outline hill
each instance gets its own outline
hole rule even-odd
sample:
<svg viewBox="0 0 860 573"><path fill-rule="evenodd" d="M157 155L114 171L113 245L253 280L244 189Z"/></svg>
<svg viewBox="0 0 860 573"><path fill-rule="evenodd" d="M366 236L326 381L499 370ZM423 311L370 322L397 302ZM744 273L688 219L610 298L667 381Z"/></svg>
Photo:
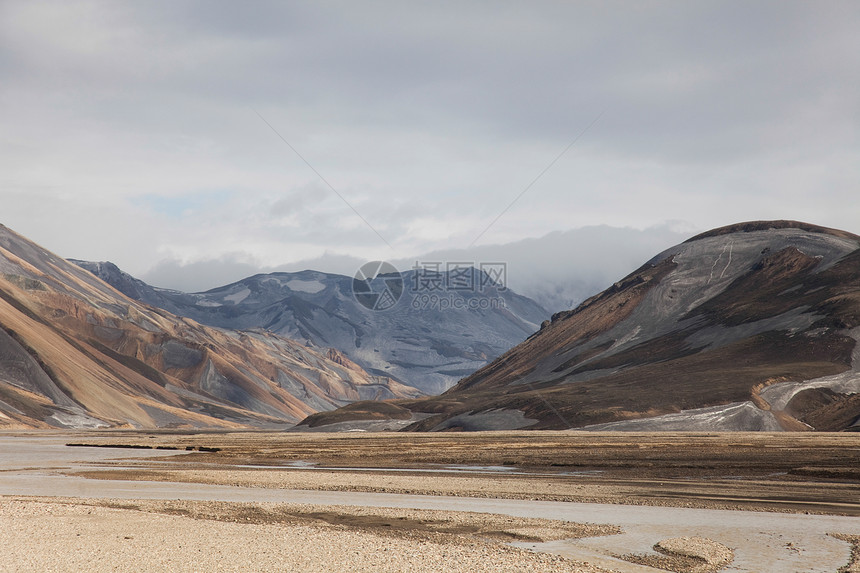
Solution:
<svg viewBox="0 0 860 573"><path fill-rule="evenodd" d="M698 235L657 255L637 270L572 310L558 313L525 341L440 396L395 404L413 413L412 430L464 430L526 428L567 428L669 430L860 430L860 350L860 238L850 233L792 221L760 221L729 226ZM345 417L339 412L314 415L304 423L322 427L330 416L343 425ZM359 412L362 404L353 404L349 411Z"/></svg>
<svg viewBox="0 0 860 573"><path fill-rule="evenodd" d="M132 300L89 273L0 225L0 428L95 427L214 427L231 428L287 425L317 411L335 408L357 400L414 397L420 393L387 378L371 375L337 351L324 349L320 352L264 331L233 331L203 326L196 322Z"/></svg>

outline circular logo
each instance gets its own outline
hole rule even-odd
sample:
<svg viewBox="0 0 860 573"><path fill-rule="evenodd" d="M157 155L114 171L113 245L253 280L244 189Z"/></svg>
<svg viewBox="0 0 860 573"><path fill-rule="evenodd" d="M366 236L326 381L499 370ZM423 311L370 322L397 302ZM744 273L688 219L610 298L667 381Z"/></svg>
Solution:
<svg viewBox="0 0 860 573"><path fill-rule="evenodd" d="M357 302L366 308L375 311L387 310L394 306L399 300L403 292L403 279L399 271L390 263L383 261L373 261L365 264L356 272L353 281L353 294Z"/></svg>

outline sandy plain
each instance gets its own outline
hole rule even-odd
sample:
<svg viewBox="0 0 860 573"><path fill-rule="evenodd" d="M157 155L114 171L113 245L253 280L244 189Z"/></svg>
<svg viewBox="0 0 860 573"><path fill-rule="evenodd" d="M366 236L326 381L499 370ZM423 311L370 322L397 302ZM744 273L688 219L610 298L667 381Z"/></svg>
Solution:
<svg viewBox="0 0 860 573"><path fill-rule="evenodd" d="M70 451L111 453L89 463L48 465L40 471L98 480L220 485L271 490L306 490L501 499L662 506L852 516L860 516L860 434L655 434L552 432L508 432L469 434L326 434L109 431L55 435ZM602 571L608 568L625 571L717 571L731 566L731 548L707 538L660 539L661 546L646 552L632 548L625 561L594 562L524 549L550 547L557 540L613 535L621 530L613 523L592 524L468 512L285 503L248 503L189 500L154 500L8 495L0 498L0 571L74 570L259 571ZM845 571L858 571L856 530L831 532L846 549L838 561Z"/></svg>

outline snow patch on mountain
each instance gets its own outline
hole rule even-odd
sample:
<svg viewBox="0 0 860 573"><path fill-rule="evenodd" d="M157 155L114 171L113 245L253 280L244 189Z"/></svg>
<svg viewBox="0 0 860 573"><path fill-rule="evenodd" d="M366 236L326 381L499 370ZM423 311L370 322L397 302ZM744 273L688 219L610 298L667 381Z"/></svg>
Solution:
<svg viewBox="0 0 860 573"><path fill-rule="evenodd" d="M315 294L325 289L326 285L317 280L308 281L306 280L294 279L285 283L285 285L292 290L311 294Z"/></svg>
<svg viewBox="0 0 860 573"><path fill-rule="evenodd" d="M245 288L233 294L225 296L224 299L225 301L230 302L234 304L238 304L245 300L251 293L251 289Z"/></svg>

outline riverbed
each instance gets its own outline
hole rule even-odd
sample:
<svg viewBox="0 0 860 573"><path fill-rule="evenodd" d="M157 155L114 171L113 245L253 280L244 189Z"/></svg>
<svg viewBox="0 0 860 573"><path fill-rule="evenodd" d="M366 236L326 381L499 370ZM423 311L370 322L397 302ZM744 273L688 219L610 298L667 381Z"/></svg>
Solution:
<svg viewBox="0 0 860 573"><path fill-rule="evenodd" d="M140 465L168 456L183 455L183 464L192 463L196 454L171 451L66 446L69 437L61 435L0 436L0 496L11 496L138 500L187 500L242 503L256 502L474 512L620 526L623 534L542 543L518 542L516 546L542 552L548 552L623 571L656 571L618 559L620 555L653 553L653 545L662 539L689 536L705 537L734 549L735 558L725 571L758 571L833 572L850 562L850 545L830 534L860 535L860 517L615 504L563 502L442 495L422 495L264 487L246 487L194 483L117 479L89 479L72 475L83 470L92 471L101 468L138 470ZM308 483L314 482L315 474L328 475L328 471L291 468L266 468L266 471L301 471ZM471 473L500 473L499 467L466 468ZM433 478L441 482L455 478L441 474ZM379 476L385 476L385 468L375 468Z"/></svg>

